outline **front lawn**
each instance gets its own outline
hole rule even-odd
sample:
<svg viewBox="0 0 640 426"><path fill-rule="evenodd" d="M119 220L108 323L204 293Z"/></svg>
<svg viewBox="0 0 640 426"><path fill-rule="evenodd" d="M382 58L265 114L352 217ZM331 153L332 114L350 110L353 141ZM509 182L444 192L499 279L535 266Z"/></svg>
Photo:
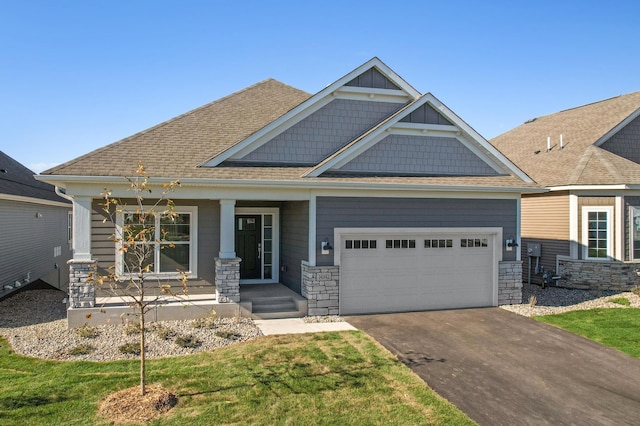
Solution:
<svg viewBox="0 0 640 426"><path fill-rule="evenodd" d="M158 383L178 394L178 405L152 425L180 425L241 424L261 425L372 424L396 425L417 424L474 424L469 418L434 393L415 375L387 351L362 332L335 332L329 333L261 337L255 340L230 347L188 356L148 360L148 384ZM0 339L0 424L54 425L58 424L91 425L109 423L97 416L97 404L107 395L117 390L138 384L138 363L134 361L102 362L65 362L47 361L15 355L4 339Z"/></svg>
<svg viewBox="0 0 640 426"><path fill-rule="evenodd" d="M557 326L605 345L617 349L640 359L640 309L602 308L588 310L574 311L561 314L533 317L537 320Z"/></svg>

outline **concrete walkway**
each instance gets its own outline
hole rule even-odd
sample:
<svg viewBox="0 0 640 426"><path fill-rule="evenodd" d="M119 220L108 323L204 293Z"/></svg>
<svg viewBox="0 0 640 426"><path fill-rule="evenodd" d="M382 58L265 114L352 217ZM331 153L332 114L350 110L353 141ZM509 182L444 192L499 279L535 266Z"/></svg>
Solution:
<svg viewBox="0 0 640 426"><path fill-rule="evenodd" d="M633 425L640 423L640 360L571 333L497 308L354 316L345 318L349 323L366 332L386 347L415 372L433 389L481 425Z"/></svg>
<svg viewBox="0 0 640 426"><path fill-rule="evenodd" d="M355 330L357 329L347 322L306 323L300 318L288 318L285 319L254 320L254 322L260 329L264 335L289 334L311 333L332 331Z"/></svg>

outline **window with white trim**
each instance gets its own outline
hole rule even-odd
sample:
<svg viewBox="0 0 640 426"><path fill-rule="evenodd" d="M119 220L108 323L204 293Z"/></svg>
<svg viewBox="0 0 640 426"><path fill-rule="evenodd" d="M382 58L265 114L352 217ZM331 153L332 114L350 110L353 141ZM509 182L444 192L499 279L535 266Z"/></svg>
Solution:
<svg viewBox="0 0 640 426"><path fill-rule="evenodd" d="M640 260L640 206L635 206L630 209L630 237L631 246L630 251L632 260Z"/></svg>
<svg viewBox="0 0 640 426"><path fill-rule="evenodd" d="M180 277L179 270L187 273L192 277L197 275L197 207L185 207L181 206L175 208L173 217L149 216L145 217L143 224L141 215L132 208L126 209L117 216L117 239L121 239L124 227L128 226L134 233L143 229L143 225L150 228L153 234L148 237L146 242L135 241L138 250L121 251L123 245L122 241L116 242L116 268L119 275L134 274L138 271L132 269L131 265L137 265L136 256L142 255L144 259L143 266L148 266L150 276L175 277Z"/></svg>
<svg viewBox="0 0 640 426"><path fill-rule="evenodd" d="M613 243L612 226L613 206L585 206L582 210L582 233L583 255L584 259L604 260L612 257Z"/></svg>

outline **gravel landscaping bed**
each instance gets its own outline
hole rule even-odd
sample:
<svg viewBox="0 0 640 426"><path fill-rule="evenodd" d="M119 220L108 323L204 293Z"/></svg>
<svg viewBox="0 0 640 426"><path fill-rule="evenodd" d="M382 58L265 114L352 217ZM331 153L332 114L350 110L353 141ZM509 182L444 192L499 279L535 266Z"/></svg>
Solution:
<svg viewBox="0 0 640 426"><path fill-rule="evenodd" d="M640 296L632 292L602 292L598 295L594 295L591 291L570 289L551 287L543 288L537 285L523 283L522 293L523 295L523 304L507 305L499 306L504 309L526 317L554 314L577 310L584 310L596 308L640 308ZM631 304L628 306L609 301L616 298L627 298ZM531 297L535 297L535 304L530 303Z"/></svg>
<svg viewBox="0 0 640 426"><path fill-rule="evenodd" d="M120 346L129 343L138 344L140 334L132 333L132 327L126 327L121 324L107 324L96 327L67 330L66 305L62 302L66 294L56 290L31 290L19 293L0 302L0 335L7 339L15 352L23 355L47 359L107 361L122 359L135 359L138 355L121 353ZM153 358L184 355L227 346L261 336L261 332L251 319L244 318L209 318L202 321L166 321L148 324L146 357ZM71 350L88 349L89 346L94 348L89 354L70 355ZM183 346L191 345L195 347L181 347L175 341L181 342Z"/></svg>

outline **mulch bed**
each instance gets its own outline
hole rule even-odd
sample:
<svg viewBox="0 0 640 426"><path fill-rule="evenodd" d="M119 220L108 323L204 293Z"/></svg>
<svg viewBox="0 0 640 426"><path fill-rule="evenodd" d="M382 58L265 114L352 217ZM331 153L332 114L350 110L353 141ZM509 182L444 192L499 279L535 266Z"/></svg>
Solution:
<svg viewBox="0 0 640 426"><path fill-rule="evenodd" d="M99 407L99 414L108 419L116 424L133 423L146 423L162 415L167 412L177 404L178 400L175 394L159 385L146 385L146 392L144 396L140 395L140 387L137 386L125 389L108 395L101 403Z"/></svg>

